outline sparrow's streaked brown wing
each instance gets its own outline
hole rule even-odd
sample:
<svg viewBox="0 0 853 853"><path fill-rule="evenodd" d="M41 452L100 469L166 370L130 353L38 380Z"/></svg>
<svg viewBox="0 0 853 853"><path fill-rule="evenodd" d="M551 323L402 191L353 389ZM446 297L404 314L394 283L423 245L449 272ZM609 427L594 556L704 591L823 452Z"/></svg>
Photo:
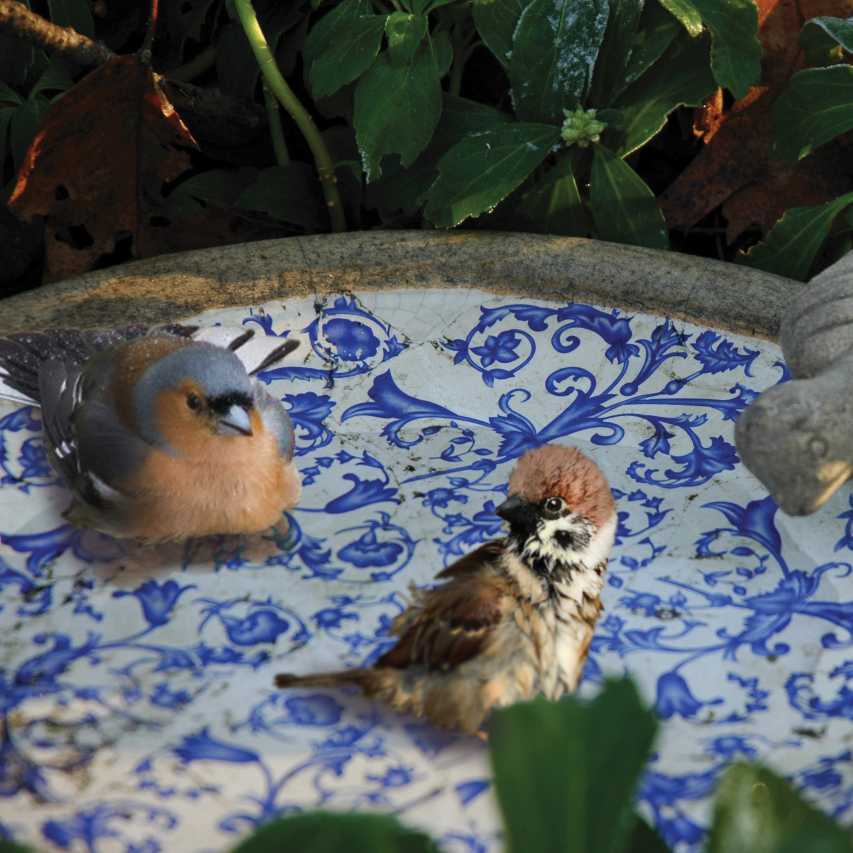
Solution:
<svg viewBox="0 0 853 853"><path fill-rule="evenodd" d="M448 566L436 575L437 578L450 578L463 576L481 570L485 564L493 562L498 559L505 547L503 540L494 540L485 543Z"/></svg>
<svg viewBox="0 0 853 853"><path fill-rule="evenodd" d="M487 567L494 561L495 550L482 548L460 561L464 565L449 582L421 593L419 601L400 617L395 632L401 636L396 645L377 660L375 667L406 668L413 665L425 666L429 669L451 669L477 655L488 641L489 635L511 609L514 599L510 580ZM480 557L478 564L469 558Z"/></svg>

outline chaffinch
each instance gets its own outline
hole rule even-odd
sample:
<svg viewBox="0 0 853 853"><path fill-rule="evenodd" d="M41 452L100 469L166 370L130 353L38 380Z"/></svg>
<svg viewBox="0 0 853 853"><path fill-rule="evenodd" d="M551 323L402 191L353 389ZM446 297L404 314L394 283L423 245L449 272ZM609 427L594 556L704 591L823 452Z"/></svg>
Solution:
<svg viewBox="0 0 853 853"><path fill-rule="evenodd" d="M123 537L158 542L219 534L256 533L280 524L284 510L295 505L300 495L300 478L293 463L294 429L285 408L252 375L297 348L298 341L259 336L240 328L236 337L228 327L167 326L152 330L133 326L107 332L69 331L15 334L0 340L0 395L40 404L48 456L73 493L73 503L64 515L73 523Z"/></svg>

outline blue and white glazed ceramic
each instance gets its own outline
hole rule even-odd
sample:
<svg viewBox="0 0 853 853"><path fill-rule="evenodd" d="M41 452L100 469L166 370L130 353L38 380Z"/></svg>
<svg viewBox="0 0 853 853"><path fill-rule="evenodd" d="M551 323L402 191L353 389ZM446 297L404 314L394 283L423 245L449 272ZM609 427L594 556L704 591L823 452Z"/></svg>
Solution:
<svg viewBox="0 0 853 853"><path fill-rule="evenodd" d="M455 737L341 691L274 691L273 674L368 663L388 647L388 623L405 605L408 585L428 583L441 567L502 530L493 508L501 501L512 462L527 448L546 442L577 443L606 471L618 501L620 526L583 690L592 694L604 674L630 672L665 723L639 793L639 806L679 852L700 848L716 778L733 759L761 759L780 770L825 811L849 821L853 799L853 502L848 488L810 519L785 517L739 461L733 442L733 422L760 390L787 379L777 346L680 322L585 305L520 301L473 291L428 290L368 293L209 313L201 321L249 325L259 333L303 338L302 358L262 375L295 420L304 494L286 543L221 541L138 552L96 533L72 529L60 517L69 498L45 464L37 409L0 402L0 713L0 834L56 851L224 851L272 816L310 808L382 810L430 831L447 851L499 851L502 845L484 745Z"/></svg>

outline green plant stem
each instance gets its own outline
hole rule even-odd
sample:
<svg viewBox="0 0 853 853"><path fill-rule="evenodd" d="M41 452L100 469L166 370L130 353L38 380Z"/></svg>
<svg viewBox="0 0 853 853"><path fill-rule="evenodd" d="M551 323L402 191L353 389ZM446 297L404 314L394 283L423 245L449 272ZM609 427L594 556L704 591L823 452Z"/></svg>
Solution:
<svg viewBox="0 0 853 853"><path fill-rule="evenodd" d="M277 164L282 165L288 164L290 160L282 125L279 104L265 79L262 86L272 142Z"/></svg>
<svg viewBox="0 0 853 853"><path fill-rule="evenodd" d="M334 163L314 121L295 95L280 72L258 21L250 0L233 0L243 28L257 61L265 83L298 126L312 152L329 213L332 232L346 231L346 221L334 169Z"/></svg>
<svg viewBox="0 0 853 853"><path fill-rule="evenodd" d="M181 82L189 82L201 75L214 66L216 59L216 47L212 44L192 59L168 72L168 76L170 80Z"/></svg>
<svg viewBox="0 0 853 853"><path fill-rule="evenodd" d="M452 30L453 61L450 72L449 87L449 93L454 96L460 96L462 78L465 64L466 45L464 36L461 31L461 26L457 23Z"/></svg>

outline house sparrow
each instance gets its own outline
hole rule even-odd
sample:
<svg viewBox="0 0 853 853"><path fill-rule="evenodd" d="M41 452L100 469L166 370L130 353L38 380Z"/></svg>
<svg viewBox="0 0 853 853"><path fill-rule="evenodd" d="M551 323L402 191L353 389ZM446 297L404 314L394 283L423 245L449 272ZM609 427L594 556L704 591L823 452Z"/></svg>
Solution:
<svg viewBox="0 0 853 853"><path fill-rule="evenodd" d="M283 511L296 503L300 492L300 478L292 462L294 442L293 427L283 404L250 375L284 356L298 344L274 338L252 340L253 333L240 328L234 336L226 327L200 328L180 326L149 330L137 326L103 332L69 330L19 334L0 339L0 395L41 405L47 456L70 489L74 500L65 515L73 524L152 543L218 534L256 533L281 524Z"/></svg>
<svg viewBox="0 0 853 853"><path fill-rule="evenodd" d="M470 733L480 732L491 710L541 694L553 700L576 688L602 606L600 597L607 560L614 541L617 519L611 490L599 468L576 448L548 445L524 453L509 478L509 497L495 510L509 525L508 536L485 544L439 573L444 582L433 588L414 591L414 602L394 620L391 631L399 640L370 667L306 676L279 674L274 681L278 687L332 687L349 684L357 686L368 696L383 699L397 711L424 716L437 725Z"/></svg>

